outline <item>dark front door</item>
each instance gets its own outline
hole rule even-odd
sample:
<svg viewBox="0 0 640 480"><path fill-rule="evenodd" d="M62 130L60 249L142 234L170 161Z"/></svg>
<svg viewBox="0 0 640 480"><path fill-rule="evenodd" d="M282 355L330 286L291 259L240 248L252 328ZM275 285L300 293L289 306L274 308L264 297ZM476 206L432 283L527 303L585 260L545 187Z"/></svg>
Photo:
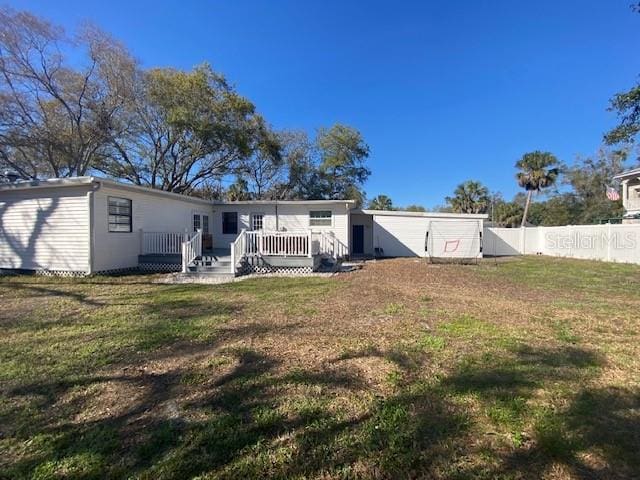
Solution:
<svg viewBox="0 0 640 480"><path fill-rule="evenodd" d="M352 225L352 253L355 255L361 254L360 255L364 254L364 225Z"/></svg>

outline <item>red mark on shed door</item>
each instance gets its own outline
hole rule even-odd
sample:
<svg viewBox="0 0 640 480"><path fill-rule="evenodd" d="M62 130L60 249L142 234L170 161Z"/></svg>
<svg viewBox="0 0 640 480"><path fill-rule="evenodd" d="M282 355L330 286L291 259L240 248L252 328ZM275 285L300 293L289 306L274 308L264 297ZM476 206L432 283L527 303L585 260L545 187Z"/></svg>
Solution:
<svg viewBox="0 0 640 480"><path fill-rule="evenodd" d="M458 240L449 240L445 241L444 252L445 253L452 253L457 251L459 247L460 243L460 242L459 238Z"/></svg>

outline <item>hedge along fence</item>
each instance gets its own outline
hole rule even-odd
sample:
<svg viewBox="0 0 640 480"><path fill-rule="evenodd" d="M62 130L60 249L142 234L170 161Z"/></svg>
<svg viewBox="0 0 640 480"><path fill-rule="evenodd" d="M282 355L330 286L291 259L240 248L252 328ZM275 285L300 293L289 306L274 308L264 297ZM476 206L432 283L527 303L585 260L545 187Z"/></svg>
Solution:
<svg viewBox="0 0 640 480"><path fill-rule="evenodd" d="M554 227L537 227L505 228L485 227L483 235L483 254L488 255L503 256L525 254L539 254L555 256L640 264L640 224L606 224L604 225L573 225Z"/></svg>

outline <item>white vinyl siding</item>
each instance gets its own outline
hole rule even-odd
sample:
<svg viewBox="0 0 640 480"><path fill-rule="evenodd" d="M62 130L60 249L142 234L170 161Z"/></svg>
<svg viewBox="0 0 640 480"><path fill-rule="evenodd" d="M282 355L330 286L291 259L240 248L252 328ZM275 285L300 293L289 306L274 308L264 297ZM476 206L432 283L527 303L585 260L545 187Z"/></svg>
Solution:
<svg viewBox="0 0 640 480"><path fill-rule="evenodd" d="M0 192L0 268L34 270L43 270L81 272L88 272L89 244L89 228L88 187L45 188Z"/></svg>
<svg viewBox="0 0 640 480"><path fill-rule="evenodd" d="M200 212L205 215L212 215L212 210L202 203L178 198L170 198L154 192L135 191L123 188L102 185L94 194L94 271L98 272L137 267L141 244L140 229L149 232L190 232L193 228L194 212ZM108 197L126 198L132 200L132 231L116 233L108 231L107 207L108 203Z"/></svg>
<svg viewBox="0 0 640 480"><path fill-rule="evenodd" d="M213 205L214 212L213 223L213 233L216 244L227 246L236 239L237 234L222 234L222 220L223 212L238 212L238 235L242 229L251 230L253 226L251 215L259 210L263 215L262 221L264 230L271 231L279 230L283 231L296 232L312 230L316 231L333 232L338 240L348 247L349 237L348 233L349 225L348 210L346 204L341 201L324 205L304 204L277 204L278 219L276 223L276 206L272 204L237 204L229 205L219 204ZM309 226L310 211L322 211L330 211L332 222L331 226Z"/></svg>
<svg viewBox="0 0 640 480"><path fill-rule="evenodd" d="M429 224L429 219L425 217L411 217L395 216L375 215L373 221L373 240L374 248L383 249L379 254L386 257L390 257L425 256L425 243L426 235Z"/></svg>

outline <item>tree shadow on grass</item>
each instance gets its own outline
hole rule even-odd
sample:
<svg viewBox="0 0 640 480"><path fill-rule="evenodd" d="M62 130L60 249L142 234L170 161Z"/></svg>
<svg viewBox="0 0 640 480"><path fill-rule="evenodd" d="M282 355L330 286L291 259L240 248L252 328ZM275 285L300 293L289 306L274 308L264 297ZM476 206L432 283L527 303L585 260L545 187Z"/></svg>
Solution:
<svg viewBox="0 0 640 480"><path fill-rule="evenodd" d="M551 463L563 464L575 478L598 479L636 478L640 468L640 460L637 455L640 450L640 390L613 388L586 388L579 391L565 408L545 411L536 421L534 426L535 442L527 449L515 452L505 459L504 471L509 472L518 471L522 465L534 466L542 474Z"/></svg>
<svg viewBox="0 0 640 480"><path fill-rule="evenodd" d="M237 340L270 332L262 325L245 325L210 342L191 344L192 353L222 352L229 361L213 366L183 362L160 373L148 373L132 368L126 374L85 376L65 383L27 385L9 393L13 396L38 395L41 387L61 398L79 388L111 382L127 384L143 393L118 413L87 420L77 416L89 407L84 397L37 425L23 426L7 433L30 445L31 452L6 469L10 477L52 477L63 473L66 478L184 478L212 474L220 478L358 477L407 478L438 476L448 478L540 478L553 464L562 463L579 478L630 478L637 461L639 399L636 391L582 387L567 395L569 402L557 409L536 410L532 405L538 391L557 384L570 388L595 378L604 359L591 351L574 347L554 348L517 347L501 358L470 357L443 379L420 379L416 366L420 360L415 352L371 348L347 354L313 368L290 368L279 359L255 349L237 346ZM484 407L508 412L493 419L508 426L533 422L532 439L516 449L496 449L497 465L469 466L468 456L476 454L474 444L480 440L468 411L458 397L472 394ZM361 379L356 369L340 360L372 356L392 362L405 378L390 395L377 397ZM601 469L586 464L580 454L587 449L597 449L604 460ZM294 324L272 327L285 334L298 328ZM179 355L179 344L165 355ZM51 410L57 407L53 403L39 407ZM351 408L344 410L345 399Z"/></svg>
<svg viewBox="0 0 640 480"><path fill-rule="evenodd" d="M522 444L506 452L502 449L497 454L498 466L488 472L480 467L473 467L459 472L458 478L541 478L555 466L571 472L572 478L633 478L640 469L640 460L637 454L640 449L640 394L639 390L589 387L590 382L596 380L604 360L598 353L575 347L551 348L536 348L521 346L512 351L512 356L491 361L486 358L472 358L463 363L458 370L444 380L441 386L455 394L467 394L477 397L496 425L519 432L524 428L530 428L529 437L522 440ZM538 391L558 388L556 402L540 405L537 400Z"/></svg>
<svg viewBox="0 0 640 480"><path fill-rule="evenodd" d="M55 285L50 285L38 283L22 283L14 282L9 286L13 289L26 291L29 292L30 296L34 297L34 301L39 298L49 298L53 297L68 298L88 306L95 307L105 306L105 303L91 299L89 295L63 289L55 288Z"/></svg>
<svg viewBox="0 0 640 480"><path fill-rule="evenodd" d="M351 400L369 394L357 374L348 369L284 370L281 361L252 349L227 347L222 343L218 347L234 360L232 364L203 377L193 375L200 366L186 365L158 374L147 374L133 370L127 375L91 376L55 386L56 396L63 397L75 389L105 382L125 382L145 393L126 409L103 418L79 421L76 417L88 407L83 398L42 423L7 432L34 446L31 452L7 469L11 477L54 476L63 472L66 478L114 477L137 476L144 478L185 478L212 473L224 478L290 477L352 474L379 477L410 476L432 462L446 461L454 452L455 439L467 429L466 418L428 385L415 383L389 397L366 402L354 411L343 412L336 400L346 396ZM14 396L38 394L42 388L49 392L51 385L27 385L10 393ZM183 384L186 377L202 379L195 387ZM57 408L51 404L39 406L44 409Z"/></svg>

